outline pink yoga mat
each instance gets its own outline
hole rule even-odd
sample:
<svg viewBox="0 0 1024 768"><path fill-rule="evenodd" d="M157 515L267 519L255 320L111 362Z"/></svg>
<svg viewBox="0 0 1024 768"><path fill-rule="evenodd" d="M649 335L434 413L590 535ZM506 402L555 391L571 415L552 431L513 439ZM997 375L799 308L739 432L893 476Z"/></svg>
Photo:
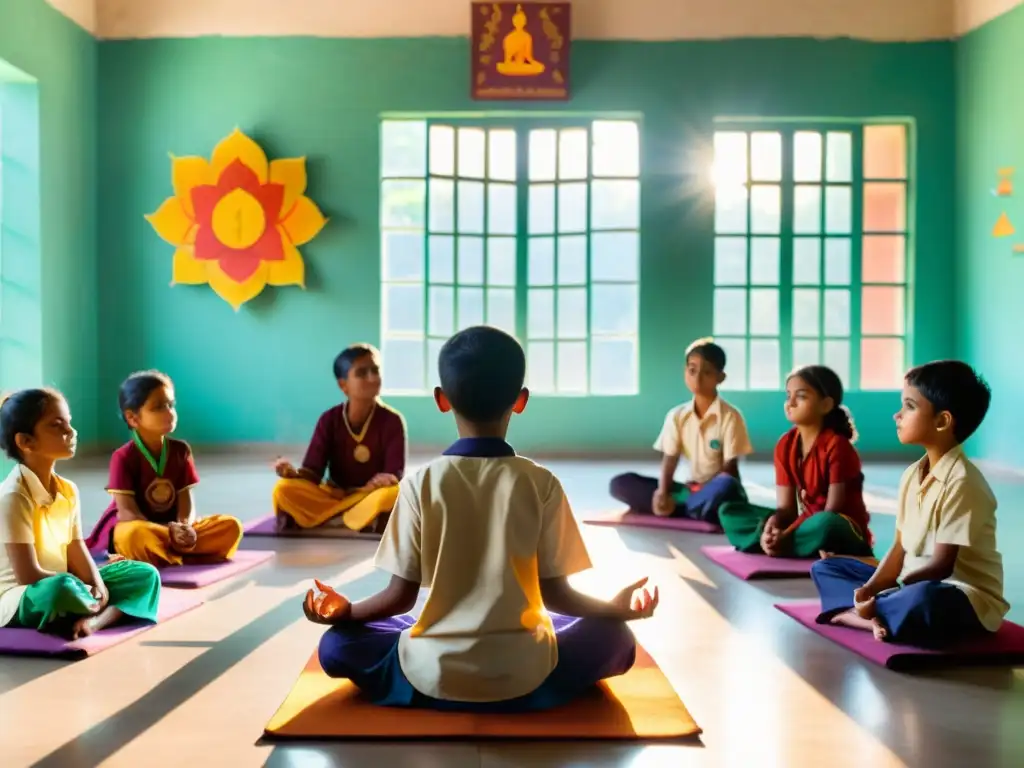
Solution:
<svg viewBox="0 0 1024 768"><path fill-rule="evenodd" d="M681 517L661 517L651 514L640 514L632 512L623 512L614 514L583 518L582 522L589 525L638 527L709 533L721 533L722 529L713 523Z"/></svg>
<svg viewBox="0 0 1024 768"><path fill-rule="evenodd" d="M381 533L366 533L349 529L342 526L326 526L310 529L295 528L280 532L276 529L275 515L270 514L245 523L243 533L247 536L266 536L292 538L339 538L381 540Z"/></svg>
<svg viewBox="0 0 1024 768"><path fill-rule="evenodd" d="M751 554L740 552L730 545L702 546L701 550L704 555L730 573L744 580L778 578L792 578L809 577L811 565L815 561L810 559L776 558L761 554Z"/></svg>
<svg viewBox="0 0 1024 768"><path fill-rule="evenodd" d="M274 551L238 550L232 560L223 563L200 565L185 565L160 569L162 584L167 587L192 588L200 588L223 580L249 570L275 557Z"/></svg>
<svg viewBox="0 0 1024 768"><path fill-rule="evenodd" d="M81 659L110 648L150 629L156 625L140 623L125 624L113 627L80 640L70 642L56 636L24 628L0 628L0 655L40 656L73 659ZM162 590L158 615L158 623L162 623L201 605L203 600L192 594L175 590Z"/></svg>
<svg viewBox="0 0 1024 768"><path fill-rule="evenodd" d="M776 604L775 607L813 631L870 661L893 670L904 671L926 668L964 666L1015 666L1024 663L1024 627L1005 621L998 632L991 636L939 651L878 641L869 632L815 622L820 610L820 602L816 599Z"/></svg>

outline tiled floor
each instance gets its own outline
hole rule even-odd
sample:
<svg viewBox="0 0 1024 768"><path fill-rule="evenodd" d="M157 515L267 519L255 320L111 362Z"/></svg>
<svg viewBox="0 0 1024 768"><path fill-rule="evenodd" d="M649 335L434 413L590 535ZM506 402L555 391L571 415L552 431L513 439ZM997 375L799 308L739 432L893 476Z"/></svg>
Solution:
<svg viewBox="0 0 1024 768"><path fill-rule="evenodd" d="M276 549L278 557L267 566L205 590L206 605L114 649L78 663L0 658L0 762L5 768L105 766L306 766L313 768L364 766L382 762L394 768L544 766L737 766L924 767L1024 766L1024 670L971 671L927 676L905 676L867 665L792 622L771 607L774 598L811 596L810 582L741 583L702 558L697 548L717 537L587 527L584 531L598 568L580 582L588 590L607 595L627 579L648 574L662 591L659 615L634 627L638 636L662 666L705 733L699 746L654 746L591 744L355 744L275 746L258 743L264 724L280 704L317 641L320 629L303 621L298 598L314 575L343 585L354 598L364 597L384 583L370 565L375 546L368 542L247 540L243 547ZM246 457L202 457L199 508L252 518L265 512L273 479L266 462ZM604 494L608 478L625 464L557 461L548 463L561 476L578 513L615 507ZM899 467L870 467L867 473L879 540L891 541L893 500ZM1024 521L1014 513L1024 499L1024 484L1010 476L994 481L1002 504L1000 539L1004 553L1021 551L1010 544L1024 541ZM105 502L103 466L85 460L65 471L83 490L86 525L93 523ZM1011 601L1024 606L1024 561L1007 554L1008 590ZM754 464L745 474L756 494L771 493L771 468Z"/></svg>

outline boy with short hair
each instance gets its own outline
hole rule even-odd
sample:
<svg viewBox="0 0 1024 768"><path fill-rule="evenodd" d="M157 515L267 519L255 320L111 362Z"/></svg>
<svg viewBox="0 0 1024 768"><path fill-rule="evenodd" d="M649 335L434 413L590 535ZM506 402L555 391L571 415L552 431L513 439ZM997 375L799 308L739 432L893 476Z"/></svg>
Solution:
<svg viewBox="0 0 1024 768"><path fill-rule="evenodd" d="M505 439L511 415L524 411L530 393L524 388L525 356L517 340L496 328L477 326L460 331L441 348L438 365L441 385L434 393L439 410L454 414L459 439L440 456L401 482L397 501L374 562L392 575L389 585L379 594L354 604L317 582L319 596L309 591L303 608L310 621L334 625L321 639L318 659L330 676L348 678L376 704L465 711L514 712L545 709L567 703L605 678L624 674L635 662L636 642L625 621L652 616L659 593L634 595L647 579L628 586L609 602L587 597L570 587L567 577L592 565L561 484L550 471L517 454ZM420 616L403 615L414 607L421 585L430 589Z"/></svg>
<svg viewBox="0 0 1024 768"><path fill-rule="evenodd" d="M668 413L654 448L663 454L660 478L656 479L628 472L613 478L610 484L610 494L630 507L631 511L662 516L677 515L719 524L718 509L726 502L746 499L739 477L739 459L754 452L742 413L719 396L718 388L725 380L726 352L709 337L696 340L686 349L685 382L693 397L690 401L674 408ZM681 456L690 462L690 480L684 485L675 481L674 476Z"/></svg>
<svg viewBox="0 0 1024 768"><path fill-rule="evenodd" d="M947 359L915 367L905 375L901 409L895 416L900 443L922 446L926 455L904 472L899 489L895 542L877 568L850 557L828 557L814 564L811 574L823 602L819 621L872 631L877 639L930 648L943 647L974 636L997 631L1010 607L1003 596L1003 566L996 539L996 498L981 472L963 453L962 443L978 429L988 409L992 393L983 379L966 363Z"/></svg>

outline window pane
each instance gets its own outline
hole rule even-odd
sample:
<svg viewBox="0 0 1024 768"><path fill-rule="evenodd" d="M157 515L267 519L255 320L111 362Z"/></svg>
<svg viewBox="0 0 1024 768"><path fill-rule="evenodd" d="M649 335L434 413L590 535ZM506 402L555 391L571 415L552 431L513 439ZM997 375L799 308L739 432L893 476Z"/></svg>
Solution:
<svg viewBox="0 0 1024 768"><path fill-rule="evenodd" d="M558 156L559 178L564 180L587 179L587 165L588 137L586 129L564 129L560 131Z"/></svg>
<svg viewBox="0 0 1024 768"><path fill-rule="evenodd" d="M726 352L726 367L728 371L728 375L721 388L729 390L743 390L747 388L747 371L746 340L742 338L715 338L716 343Z"/></svg>
<svg viewBox="0 0 1024 768"><path fill-rule="evenodd" d="M381 185L381 228L397 228L422 229L425 224L425 211L426 184L422 181L383 181Z"/></svg>
<svg viewBox="0 0 1024 768"><path fill-rule="evenodd" d="M531 130L529 141L529 167L528 172L530 181L551 181L555 180L556 162L556 147L557 135L554 129Z"/></svg>
<svg viewBox="0 0 1024 768"><path fill-rule="evenodd" d="M795 182L820 182L822 175L822 137L820 133L814 132L797 132L794 137L793 177Z"/></svg>
<svg viewBox="0 0 1024 768"><path fill-rule="evenodd" d="M820 333L820 291L816 289L794 289L793 294L792 319L792 331L794 336L803 337L817 337Z"/></svg>
<svg viewBox="0 0 1024 768"><path fill-rule="evenodd" d="M431 232L453 232L455 228L455 211L454 207L455 191L455 181L432 178L429 182L429 205L430 209L429 222L429 228Z"/></svg>
<svg viewBox="0 0 1024 768"><path fill-rule="evenodd" d="M826 180L832 182L848 182L852 180L852 135L847 132L829 132L826 138Z"/></svg>
<svg viewBox="0 0 1024 768"><path fill-rule="evenodd" d="M459 237L458 242L458 282L462 284L482 285L484 281L484 239L477 237Z"/></svg>
<svg viewBox="0 0 1024 768"><path fill-rule="evenodd" d="M825 283L829 285L849 285L851 281L851 241L846 238L826 238L825 243Z"/></svg>
<svg viewBox="0 0 1024 768"><path fill-rule="evenodd" d="M793 365L794 369L810 365L816 365L820 364L819 344L818 340L812 340L798 339L793 341Z"/></svg>
<svg viewBox="0 0 1024 768"><path fill-rule="evenodd" d="M778 335L779 330L779 290L774 288L769 289L762 288L750 290L750 335L766 336Z"/></svg>
<svg viewBox="0 0 1024 768"><path fill-rule="evenodd" d="M715 239L714 276L714 284L719 285L747 285L747 238L720 237Z"/></svg>
<svg viewBox="0 0 1024 768"><path fill-rule="evenodd" d="M781 195L779 186L754 185L751 190L751 232L759 234L776 234L780 231L781 215Z"/></svg>
<svg viewBox="0 0 1024 768"><path fill-rule="evenodd" d="M586 250L586 236L563 236L558 239L558 263L557 282L561 285L585 285L587 277Z"/></svg>
<svg viewBox="0 0 1024 768"><path fill-rule="evenodd" d="M493 286L516 286L516 255L517 243L515 238L489 238L487 244L488 258L486 284Z"/></svg>
<svg viewBox="0 0 1024 768"><path fill-rule="evenodd" d="M747 181L747 135L742 132L716 132L714 136L714 148L713 177L716 187L734 187L742 184Z"/></svg>
<svg viewBox="0 0 1024 768"><path fill-rule="evenodd" d="M714 294L713 327L713 335L743 335L747 334L746 305L746 289L715 289Z"/></svg>
<svg viewBox="0 0 1024 768"><path fill-rule="evenodd" d="M752 339L750 343L750 389L778 389L780 385L780 348L778 339Z"/></svg>
<svg viewBox="0 0 1024 768"><path fill-rule="evenodd" d="M427 344L427 356L425 383L427 388L431 388L439 383L438 366L438 360L440 351L447 339L428 339Z"/></svg>
<svg viewBox="0 0 1024 768"><path fill-rule="evenodd" d="M554 321L554 289L542 289L530 288L528 292L527 321L527 332L528 338L554 338L555 334Z"/></svg>
<svg viewBox="0 0 1024 768"><path fill-rule="evenodd" d="M591 226L595 229L638 229L640 216L639 194L640 190L639 181L618 180L614 181L595 180L591 185L592 196Z"/></svg>
<svg viewBox="0 0 1024 768"><path fill-rule="evenodd" d="M845 388L850 388L852 384L850 377L850 342L846 340L836 340L831 339L823 341L823 350L822 363L833 370L840 379Z"/></svg>
<svg viewBox="0 0 1024 768"><path fill-rule="evenodd" d="M591 324L590 331L592 335L603 334L635 334L638 329L638 291L636 285L622 284L617 285L599 284L591 287Z"/></svg>
<svg viewBox="0 0 1024 768"><path fill-rule="evenodd" d="M751 238L750 245L751 250L750 283L756 285L778 285L780 281L780 241L776 238L760 238Z"/></svg>
<svg viewBox="0 0 1024 768"><path fill-rule="evenodd" d="M900 236L864 236L862 250L862 281L869 283L875 282L882 283L904 283L906 276L906 247L904 237Z"/></svg>
<svg viewBox="0 0 1024 768"><path fill-rule="evenodd" d="M904 183L867 183L863 184L864 206L863 216L864 220L863 229L867 232L903 232L906 228L906 188Z"/></svg>
<svg viewBox="0 0 1024 768"><path fill-rule="evenodd" d="M484 186L483 182L458 181L458 232L463 233L484 233Z"/></svg>
<svg viewBox="0 0 1024 768"><path fill-rule="evenodd" d="M433 336L449 336L455 332L455 312L454 289L450 287L431 286L429 290L429 308L428 333Z"/></svg>
<svg viewBox="0 0 1024 768"><path fill-rule="evenodd" d="M587 366L586 342L564 342L560 341L557 345L557 390L562 393L586 393L588 373Z"/></svg>
<svg viewBox="0 0 1024 768"><path fill-rule="evenodd" d="M850 186L828 186L826 190L826 216L825 229L828 234L847 234L851 232L852 212L852 194Z"/></svg>
<svg viewBox="0 0 1024 768"><path fill-rule="evenodd" d="M782 143L781 134L774 132L753 132L751 136L751 178L755 181L781 181L782 157Z"/></svg>
<svg viewBox="0 0 1024 768"><path fill-rule="evenodd" d="M567 339L585 339L587 335L587 296L585 288L559 288L558 293L558 305L557 309L558 325L558 338Z"/></svg>
<svg viewBox="0 0 1024 768"><path fill-rule="evenodd" d="M462 329L484 323L484 290L480 288L460 288L458 290L458 328Z"/></svg>
<svg viewBox="0 0 1024 768"><path fill-rule="evenodd" d="M402 121L385 120L381 126L381 177L422 177L426 175L426 142L427 134L425 121Z"/></svg>
<svg viewBox="0 0 1024 768"><path fill-rule="evenodd" d="M608 233L594 233L591 237L591 281L637 281L639 276L639 234L635 232L610 232Z"/></svg>
<svg viewBox="0 0 1024 768"><path fill-rule="evenodd" d="M385 334L393 332L406 333L422 333L424 322L424 293L422 284L383 284L383 295L385 307L383 329Z"/></svg>
<svg viewBox="0 0 1024 768"><path fill-rule="evenodd" d="M515 185L497 184L489 184L488 189L488 233L516 235L517 223L517 194Z"/></svg>
<svg viewBox="0 0 1024 768"><path fill-rule="evenodd" d="M554 342L538 342L534 341L527 344L527 380L529 388L534 392L541 393L554 393Z"/></svg>
<svg viewBox="0 0 1024 768"><path fill-rule="evenodd" d="M592 127L593 145L592 153L593 173L596 176L639 177L639 132L637 123L630 121L605 121L599 120L594 122Z"/></svg>
<svg viewBox="0 0 1024 768"><path fill-rule="evenodd" d="M824 292L824 335L829 336L835 336L846 337L850 335L851 328L850 311L850 292L846 289L829 289Z"/></svg>
<svg viewBox="0 0 1024 768"><path fill-rule="evenodd" d="M424 344L422 340L398 339L385 337L380 348L385 367L385 380L387 388L391 391L422 391L425 387L425 377Z"/></svg>
<svg viewBox="0 0 1024 768"><path fill-rule="evenodd" d="M724 234L745 234L747 230L747 191L745 187L720 185L716 188L715 213L715 228L717 233Z"/></svg>
<svg viewBox="0 0 1024 768"><path fill-rule="evenodd" d="M817 186L798 185L794 189L794 203L793 232L799 234L815 234L820 232L821 226L821 212L822 196L821 187Z"/></svg>
<svg viewBox="0 0 1024 768"><path fill-rule="evenodd" d="M539 286L554 285L555 279L554 238L530 238L528 252L528 285Z"/></svg>
<svg viewBox="0 0 1024 768"><path fill-rule="evenodd" d="M819 285L821 280L820 256L821 242L818 238L794 238L793 243L793 284L798 285Z"/></svg>
<svg viewBox="0 0 1024 768"><path fill-rule="evenodd" d="M555 228L555 194L553 185L531 185L529 191L528 230L530 234L546 234L553 233Z"/></svg>
<svg viewBox="0 0 1024 768"><path fill-rule="evenodd" d="M558 232L585 232L587 228L587 185L583 183L572 183L570 184L560 184L558 188L559 197L558 202Z"/></svg>
<svg viewBox="0 0 1024 768"><path fill-rule="evenodd" d="M430 142L429 153L429 172L436 175L455 176L455 131L452 126L432 125L429 131Z"/></svg>
<svg viewBox="0 0 1024 768"><path fill-rule="evenodd" d="M505 129L493 129L489 131L488 156L488 178L494 180L515 181L517 177L516 159L517 155L517 139L515 130Z"/></svg>
<svg viewBox="0 0 1024 768"><path fill-rule="evenodd" d="M864 127L864 179L906 179L906 128L901 125L870 125Z"/></svg>
<svg viewBox="0 0 1024 768"><path fill-rule="evenodd" d="M866 335L900 335L904 334L905 319L904 290L902 286L893 287L883 286L867 286L862 289L862 332Z"/></svg>
<svg viewBox="0 0 1024 768"><path fill-rule="evenodd" d="M590 390L591 394L605 395L624 394L634 394L638 393L637 374L637 340L628 338L620 339L596 338L591 341L591 359Z"/></svg>
<svg viewBox="0 0 1024 768"><path fill-rule="evenodd" d="M387 281L422 281L424 277L424 238L422 233L389 232L385 230L382 234L382 280Z"/></svg>
<svg viewBox="0 0 1024 768"><path fill-rule="evenodd" d="M485 131L477 128L458 128L458 176L470 178L483 179L485 175Z"/></svg>
<svg viewBox="0 0 1024 768"><path fill-rule="evenodd" d="M869 390L897 390L901 388L905 367L904 343L902 339L894 338L864 338L861 342L861 388Z"/></svg>
<svg viewBox="0 0 1024 768"><path fill-rule="evenodd" d="M455 283L454 237L448 236L431 236L428 243L429 255L429 282L434 283Z"/></svg>
<svg viewBox="0 0 1024 768"><path fill-rule="evenodd" d="M514 290L505 288L497 289L490 287L487 291L487 323L496 327L500 328L513 335L516 331L515 322L515 312L516 306Z"/></svg>

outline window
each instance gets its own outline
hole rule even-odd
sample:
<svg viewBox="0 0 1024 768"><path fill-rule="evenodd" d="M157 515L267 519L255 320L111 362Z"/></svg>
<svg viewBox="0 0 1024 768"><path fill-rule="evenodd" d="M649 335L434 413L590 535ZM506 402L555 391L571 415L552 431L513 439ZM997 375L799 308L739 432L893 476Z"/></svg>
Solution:
<svg viewBox="0 0 1024 768"><path fill-rule="evenodd" d="M768 130L726 130L715 133L714 181L716 186L713 332L729 357L729 389L780 389L784 373L796 366L821 363L834 369L849 389L878 390L899 388L906 362L908 173L906 127L902 125L870 125L844 128Z"/></svg>
<svg viewBox="0 0 1024 768"><path fill-rule="evenodd" d="M528 384L534 393L553 395L634 395L638 390L639 174L639 130L635 121L598 121L555 127L480 120L470 124L397 119L383 121L381 137L382 350L387 366L385 385L390 393L422 394L434 385L438 350L447 338L462 327L485 323L508 330L525 344L528 364Z"/></svg>

